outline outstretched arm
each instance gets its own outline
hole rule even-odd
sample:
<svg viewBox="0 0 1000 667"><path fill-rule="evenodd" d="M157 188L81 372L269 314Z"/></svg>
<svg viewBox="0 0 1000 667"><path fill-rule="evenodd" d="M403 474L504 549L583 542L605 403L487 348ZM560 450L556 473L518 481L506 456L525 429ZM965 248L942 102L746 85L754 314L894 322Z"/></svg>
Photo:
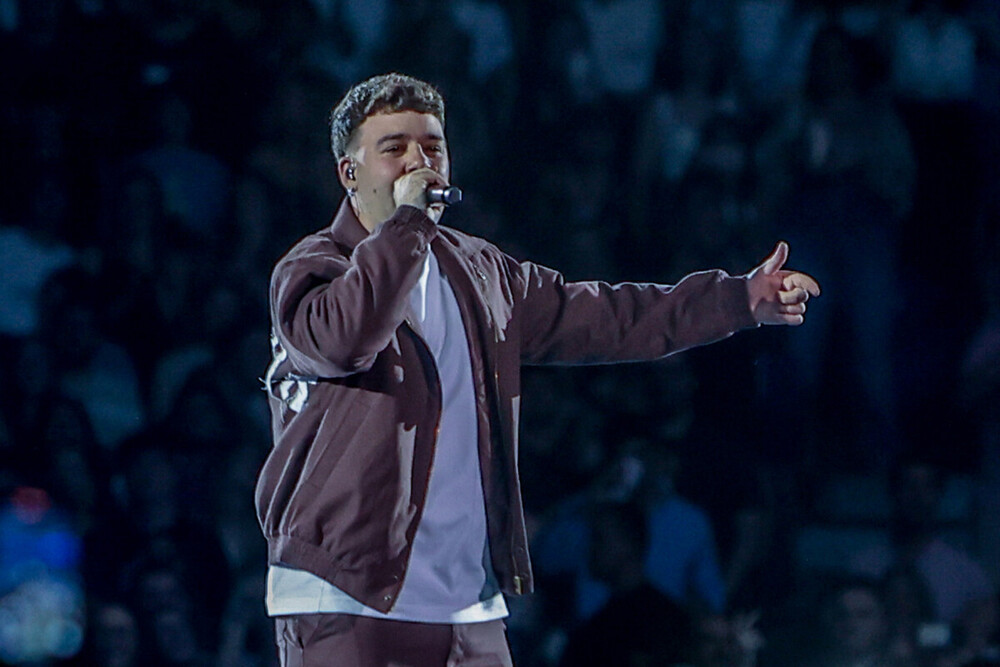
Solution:
<svg viewBox="0 0 1000 667"><path fill-rule="evenodd" d="M747 275L747 285L751 311L758 324L795 325L803 324L806 307L806 303L811 296L819 296L820 288L816 280L810 276L800 272L782 269L790 252L787 242L781 241L769 257Z"/></svg>

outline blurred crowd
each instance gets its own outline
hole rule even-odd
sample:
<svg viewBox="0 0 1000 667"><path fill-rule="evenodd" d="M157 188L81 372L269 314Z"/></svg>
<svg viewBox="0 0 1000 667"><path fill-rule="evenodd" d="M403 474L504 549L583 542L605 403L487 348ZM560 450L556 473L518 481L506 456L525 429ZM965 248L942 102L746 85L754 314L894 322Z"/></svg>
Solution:
<svg viewBox="0 0 1000 667"><path fill-rule="evenodd" d="M298 238L328 223L341 195L327 144L326 113L351 84L373 74L396 70L434 82L445 95L453 177L467 197L443 222L488 238L513 255L559 268L569 277L671 282L696 269L749 270L782 238L791 241L791 265L815 275L825 289L802 329L759 331L649 365L525 370L520 463L539 591L510 603L509 633L517 665L687 665L699 667L952 667L1000 664L997 603L1000 550L1000 3L990 0L0 0L0 388L0 664L267 667L276 664L272 626L262 608L266 555L253 512L253 485L271 435L260 377L269 360L266 286L273 262Z"/></svg>

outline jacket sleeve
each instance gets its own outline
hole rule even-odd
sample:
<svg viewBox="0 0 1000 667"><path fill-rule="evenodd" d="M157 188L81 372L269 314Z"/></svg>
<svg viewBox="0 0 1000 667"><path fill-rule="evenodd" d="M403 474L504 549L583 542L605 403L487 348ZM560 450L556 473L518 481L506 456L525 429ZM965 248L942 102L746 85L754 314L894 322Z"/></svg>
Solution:
<svg viewBox="0 0 1000 667"><path fill-rule="evenodd" d="M292 367L300 374L324 377L342 377L370 368L377 354L389 344L394 333L404 320L410 291L416 284L436 230L434 223L415 207L404 206L358 245L350 257L336 250L332 240L300 244L278 263L272 276L270 292L272 321L279 342L286 351Z"/></svg>
<svg viewBox="0 0 1000 667"><path fill-rule="evenodd" d="M750 310L745 277L734 277L718 269L690 274L673 286L646 283L566 282L560 273L533 263L522 263L521 270L523 279L522 322L522 362L530 364L561 363L605 363L656 359L684 349L722 339L741 329L757 326Z"/></svg>

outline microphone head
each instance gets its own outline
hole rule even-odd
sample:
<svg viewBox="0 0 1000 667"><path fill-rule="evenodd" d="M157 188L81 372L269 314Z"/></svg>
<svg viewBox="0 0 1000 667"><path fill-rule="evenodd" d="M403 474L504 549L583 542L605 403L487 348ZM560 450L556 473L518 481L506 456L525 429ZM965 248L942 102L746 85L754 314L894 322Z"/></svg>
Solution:
<svg viewBox="0 0 1000 667"><path fill-rule="evenodd" d="M429 203L441 203L449 206L461 202L463 196L460 188L453 186L443 187L435 187L427 189L427 199Z"/></svg>

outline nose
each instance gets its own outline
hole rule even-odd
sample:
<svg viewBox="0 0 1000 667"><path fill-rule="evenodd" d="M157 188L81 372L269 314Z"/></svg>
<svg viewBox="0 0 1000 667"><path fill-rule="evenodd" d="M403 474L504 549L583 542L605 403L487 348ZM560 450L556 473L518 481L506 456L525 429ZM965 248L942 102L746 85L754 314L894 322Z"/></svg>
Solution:
<svg viewBox="0 0 1000 667"><path fill-rule="evenodd" d="M424 150L422 146L418 143L414 142L409 148L406 163L408 172L418 169L427 167L428 168L433 166L433 160Z"/></svg>

